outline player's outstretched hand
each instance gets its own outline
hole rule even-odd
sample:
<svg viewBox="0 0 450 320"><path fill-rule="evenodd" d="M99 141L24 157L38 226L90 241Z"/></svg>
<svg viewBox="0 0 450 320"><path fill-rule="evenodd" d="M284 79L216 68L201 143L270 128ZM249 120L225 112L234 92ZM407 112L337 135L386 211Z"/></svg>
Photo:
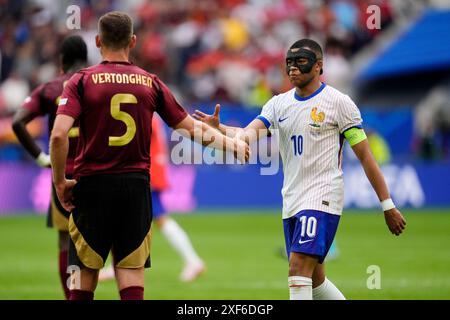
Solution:
<svg viewBox="0 0 450 320"><path fill-rule="evenodd" d="M400 212L397 208L393 208L384 212L385 220L388 227L392 234L393 234L397 236L401 234L405 228L406 226L406 221Z"/></svg>
<svg viewBox="0 0 450 320"><path fill-rule="evenodd" d="M61 204L66 211L71 212L75 207L73 204L73 189L75 185L78 182L75 180L64 180L64 182L55 186L58 198Z"/></svg>
<svg viewBox="0 0 450 320"><path fill-rule="evenodd" d="M220 123L220 119L219 115L220 111L220 104L216 104L214 113L211 115L206 114L198 110L194 110L196 111L192 114L192 117L209 125L214 128L219 128Z"/></svg>
<svg viewBox="0 0 450 320"><path fill-rule="evenodd" d="M248 143L236 137L236 138L232 139L234 140L234 157L242 164L244 164L248 162L250 157L250 149Z"/></svg>

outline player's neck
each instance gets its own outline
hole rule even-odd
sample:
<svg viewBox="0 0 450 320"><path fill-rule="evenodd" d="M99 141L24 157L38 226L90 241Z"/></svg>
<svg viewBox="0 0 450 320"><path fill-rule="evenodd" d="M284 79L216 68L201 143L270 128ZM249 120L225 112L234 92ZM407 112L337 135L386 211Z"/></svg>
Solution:
<svg viewBox="0 0 450 320"><path fill-rule="evenodd" d="M129 51L127 50L114 51L110 50L104 50L103 48L102 53L102 59L108 61L113 61L128 62L129 60Z"/></svg>
<svg viewBox="0 0 450 320"><path fill-rule="evenodd" d="M311 95L315 92L320 88L322 84L319 78L314 78L309 84L302 88L296 87L296 93L301 97L307 97Z"/></svg>
<svg viewBox="0 0 450 320"><path fill-rule="evenodd" d="M63 73L67 74L74 73L79 70L86 67L86 63L82 62L78 62L76 63L70 67L65 71Z"/></svg>

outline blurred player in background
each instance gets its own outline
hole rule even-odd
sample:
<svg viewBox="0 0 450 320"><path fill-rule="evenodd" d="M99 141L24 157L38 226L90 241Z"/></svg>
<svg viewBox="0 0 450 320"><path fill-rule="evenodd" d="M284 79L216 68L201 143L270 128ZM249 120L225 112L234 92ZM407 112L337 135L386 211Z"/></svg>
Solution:
<svg viewBox="0 0 450 320"><path fill-rule="evenodd" d="M247 162L249 155L248 145L241 140L228 138L209 126L193 119L176 100L168 87L155 75L149 73L129 62L129 51L137 45L132 20L125 12L108 12L99 19L96 43L104 60L100 64L79 71L72 76L65 87L61 97L50 141L50 152L54 185L59 199L66 210L71 211L69 222L70 243L69 248L69 265L79 267L79 272L75 272L71 283L70 300L92 300L97 285L99 270L103 267L109 252L112 251L118 287L121 300L142 300L144 296L144 267L150 267L151 211L151 199L149 174L150 162L151 123L154 111L158 113L166 123L192 139L210 147L232 152L241 162ZM77 118L80 122L80 133L74 169L74 180L67 180L64 174L68 147L68 133Z"/></svg>
<svg viewBox="0 0 450 320"><path fill-rule="evenodd" d="M168 173L168 158L167 141L165 135L164 129L161 122L157 117L153 117L152 124L152 132L150 154L151 161L150 174L152 197L152 204L153 218L156 224L171 245L178 253L181 257L184 263L184 267L179 279L184 282L189 282L194 280L205 271L205 267L204 263L195 250L187 234L174 219L168 216L161 200L161 193L165 190L169 188ZM101 270L99 276L100 281L114 278L114 268L111 266Z"/></svg>
<svg viewBox="0 0 450 320"><path fill-rule="evenodd" d="M60 50L60 58L63 74L51 81L37 87L25 101L21 109L18 110L14 116L13 123L13 129L19 141L27 151L35 160L38 165L42 167L50 167L50 158L36 143L28 131L26 125L37 117L48 115L48 129L50 134L55 120L58 103L65 84L72 75L81 68L85 67L87 63L87 46L81 37L77 36L69 36L62 42ZM62 207L57 197L55 189L52 184L52 190L51 203L48 210L47 226L56 228L58 231L59 263L59 275L66 299L69 299L69 291L67 285L67 252L69 243L68 224L68 217L71 214ZM76 123L69 133L69 148L65 171L65 174L68 179L72 179L74 162L78 138L78 128Z"/></svg>
<svg viewBox="0 0 450 320"><path fill-rule="evenodd" d="M291 300L340 300L345 299L342 293L325 277L324 260L333 241L343 208L343 173L341 168L342 146L344 139L348 141L362 166L381 203L386 223L392 234L400 235L407 224L402 215L395 207L380 169L373 157L364 131L359 110L350 97L320 81L323 65L323 53L319 43L309 39L303 39L294 43L289 49L286 56L286 71L294 88L285 93L275 96L265 104L260 115L244 129L231 127L220 124L219 115L220 105L217 105L214 115L207 115L197 110L194 117L216 127L222 132L231 136L238 136L250 143L273 132L278 139L283 165L284 179L282 192L283 198L283 220L286 248L289 258L289 272L288 281Z"/></svg>

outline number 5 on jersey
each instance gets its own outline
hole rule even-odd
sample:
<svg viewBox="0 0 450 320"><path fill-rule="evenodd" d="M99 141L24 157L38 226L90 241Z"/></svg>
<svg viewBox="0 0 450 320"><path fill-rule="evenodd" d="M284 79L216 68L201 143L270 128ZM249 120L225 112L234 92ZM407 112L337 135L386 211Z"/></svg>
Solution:
<svg viewBox="0 0 450 320"><path fill-rule="evenodd" d="M136 104L137 100L135 96L131 94L119 93L113 96L111 100L110 107L112 117L117 120L124 122L126 126L126 132L121 136L109 136L109 146L123 146L127 144L134 138L136 131L136 125L134 120L131 115L124 111L120 111L120 104L124 103L131 104Z"/></svg>

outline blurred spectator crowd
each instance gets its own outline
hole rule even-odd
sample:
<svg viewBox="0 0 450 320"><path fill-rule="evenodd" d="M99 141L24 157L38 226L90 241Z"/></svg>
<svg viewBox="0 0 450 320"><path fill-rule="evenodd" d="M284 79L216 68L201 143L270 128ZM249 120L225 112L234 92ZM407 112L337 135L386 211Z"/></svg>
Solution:
<svg viewBox="0 0 450 320"><path fill-rule="evenodd" d="M132 16L139 45L132 51L132 61L165 81L184 105L218 102L245 107L261 107L272 95L291 89L285 73L284 58L287 48L296 40L306 37L312 38L322 44L325 51L324 81L346 92L351 73L350 58L376 37L380 31L368 29L366 23L371 14L367 7L376 4L381 9L381 31L397 16L393 7L394 0L132 0L125 1L113 0L0 0L0 146L0 159L4 159L5 145L16 140L10 129L12 114L22 105L23 101L33 88L54 78L60 71L58 56L59 43L68 34L76 33L82 35L88 45L90 65L98 63L101 59L94 40L97 30L97 19L103 14L112 10L126 11ZM80 8L80 29L68 30L67 21L73 12L67 9L73 4ZM46 128L41 119L31 124L31 132L39 137Z"/></svg>
<svg viewBox="0 0 450 320"><path fill-rule="evenodd" d="M261 106L273 94L289 89L283 65L285 52L292 43L303 37L310 37L325 45L335 67L346 66L346 60L374 37L379 30L369 30L366 26L368 4L377 4L382 10L382 23L387 24L391 19L391 9L388 1L337 0L333 1L309 0L164 0L143 1L139 0L124 1L106 0L94 1L0 0L0 14L1 86L0 109L7 112L18 107L31 88L54 77L58 70L58 44L63 36L71 32L81 33L89 44L91 63L98 63L100 59L93 40L96 33L96 23L99 16L110 10L123 10L129 12L134 19L138 45L133 54L133 61L147 70L157 74L175 90L183 102L223 101L249 106ZM67 30L66 21L69 16L65 10L74 3L81 8L81 30Z"/></svg>

